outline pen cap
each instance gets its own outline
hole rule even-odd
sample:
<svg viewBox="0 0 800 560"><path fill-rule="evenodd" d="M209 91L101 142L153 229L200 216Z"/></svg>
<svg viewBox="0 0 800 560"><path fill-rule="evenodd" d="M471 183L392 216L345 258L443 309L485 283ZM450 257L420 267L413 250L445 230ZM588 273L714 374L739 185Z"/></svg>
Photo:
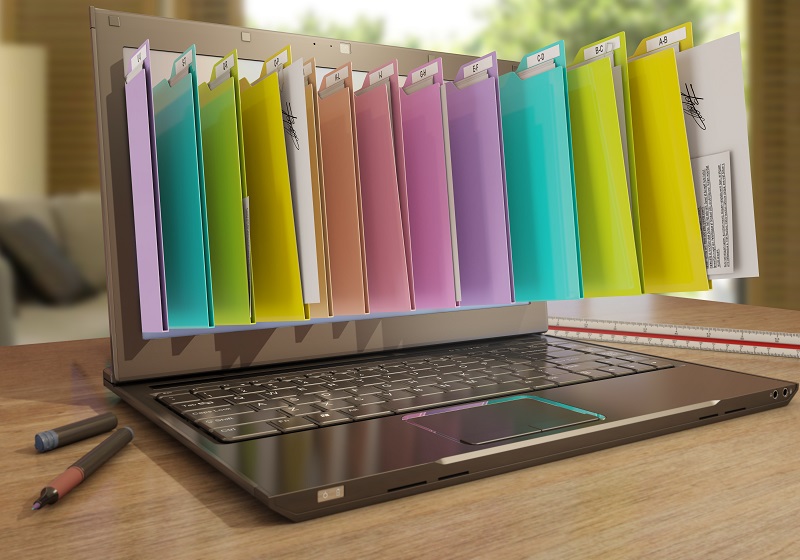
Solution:
<svg viewBox="0 0 800 560"><path fill-rule="evenodd" d="M106 432L113 430L117 425L117 418L111 411L100 415L36 434L35 439L35 448L40 452L45 452L60 447Z"/></svg>
<svg viewBox="0 0 800 560"><path fill-rule="evenodd" d="M133 439L133 432L132 428L126 426L121 429L116 431L88 453L72 465L78 467L84 472L84 479L89 477L92 474L104 463L113 456Z"/></svg>

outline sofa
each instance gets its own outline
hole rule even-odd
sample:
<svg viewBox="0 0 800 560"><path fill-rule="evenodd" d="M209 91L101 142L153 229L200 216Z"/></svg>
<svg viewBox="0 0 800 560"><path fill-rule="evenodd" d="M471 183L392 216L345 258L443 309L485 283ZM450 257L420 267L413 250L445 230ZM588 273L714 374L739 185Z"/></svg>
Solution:
<svg viewBox="0 0 800 560"><path fill-rule="evenodd" d="M98 190L38 199L0 199L0 345L25 344L106 337L109 332L100 194ZM57 261L57 268L48 267L39 261L52 258ZM44 247L48 248L43 257L36 251ZM13 229L17 234L17 240L8 237ZM65 271L66 279L58 275Z"/></svg>

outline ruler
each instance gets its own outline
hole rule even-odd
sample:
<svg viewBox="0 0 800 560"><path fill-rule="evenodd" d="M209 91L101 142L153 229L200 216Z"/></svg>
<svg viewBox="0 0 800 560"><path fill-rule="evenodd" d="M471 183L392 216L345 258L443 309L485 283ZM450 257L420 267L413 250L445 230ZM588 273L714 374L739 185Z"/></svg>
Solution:
<svg viewBox="0 0 800 560"><path fill-rule="evenodd" d="M549 326L548 335L598 342L609 342L658 346L672 348L718 351L768 356L800 358L800 333L791 333L663 324L554 317L549 317Z"/></svg>

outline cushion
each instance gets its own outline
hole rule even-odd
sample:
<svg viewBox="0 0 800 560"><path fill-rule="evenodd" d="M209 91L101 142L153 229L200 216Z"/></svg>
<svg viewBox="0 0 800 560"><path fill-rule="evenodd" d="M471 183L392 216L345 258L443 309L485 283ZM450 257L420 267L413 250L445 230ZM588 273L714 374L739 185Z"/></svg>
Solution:
<svg viewBox="0 0 800 560"><path fill-rule="evenodd" d="M53 215L61 236L61 243L72 261L76 265L90 285L97 291L105 289L106 283L106 275L104 254L102 214L100 193L98 191L52 197L50 203Z"/></svg>
<svg viewBox="0 0 800 560"><path fill-rule="evenodd" d="M0 224L0 241L6 254L19 268L24 276L44 299L53 303L68 303L76 301L90 294L92 290L77 268L70 260L55 240L37 220L26 218L9 224Z"/></svg>
<svg viewBox="0 0 800 560"><path fill-rule="evenodd" d="M47 199L41 198L22 198L20 199L5 199L0 202L0 225L5 224L10 224L21 220L25 218L31 218L41 225L50 236L60 245L59 238L60 240L59 230Z"/></svg>

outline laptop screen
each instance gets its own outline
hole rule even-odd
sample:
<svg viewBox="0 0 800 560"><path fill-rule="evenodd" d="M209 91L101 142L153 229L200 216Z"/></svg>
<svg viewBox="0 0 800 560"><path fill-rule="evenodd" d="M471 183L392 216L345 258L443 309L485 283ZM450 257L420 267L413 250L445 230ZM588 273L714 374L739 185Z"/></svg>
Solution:
<svg viewBox="0 0 800 560"><path fill-rule="evenodd" d="M241 75L252 81L259 77L264 58L290 44L295 58L316 59L318 83L331 70L351 61L355 90L360 88L369 72L397 59L401 75L442 56L445 79L452 81L458 68L474 57L395 47L335 41L328 39L92 9L92 28L109 299L112 363L107 375L111 381L120 382L202 372L227 371L275 363L355 354L543 331L547 329L545 303L537 303L463 309L413 311L406 314L367 314L360 317L330 317L294 323L261 324L172 332L161 338L143 335L139 307L125 100L124 57L131 57L145 40L150 40L152 84L169 77L174 60L188 45L196 44L198 82L209 80L212 66L233 49L237 48ZM500 60L501 71L510 71L513 64Z"/></svg>

